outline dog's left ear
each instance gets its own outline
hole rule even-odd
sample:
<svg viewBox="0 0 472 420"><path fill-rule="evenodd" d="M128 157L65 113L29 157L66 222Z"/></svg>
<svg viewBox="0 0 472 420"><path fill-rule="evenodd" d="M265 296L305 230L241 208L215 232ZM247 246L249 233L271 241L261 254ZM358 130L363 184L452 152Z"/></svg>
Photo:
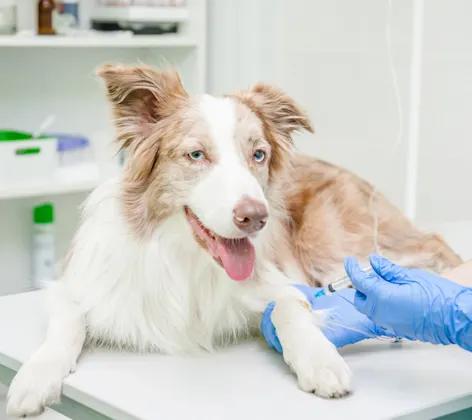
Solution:
<svg viewBox="0 0 472 420"><path fill-rule="evenodd" d="M264 121L269 123L271 127L287 138L295 131L306 130L314 134L314 129L308 115L296 103L293 99L278 88L267 84L260 83L236 96L244 103Z"/></svg>

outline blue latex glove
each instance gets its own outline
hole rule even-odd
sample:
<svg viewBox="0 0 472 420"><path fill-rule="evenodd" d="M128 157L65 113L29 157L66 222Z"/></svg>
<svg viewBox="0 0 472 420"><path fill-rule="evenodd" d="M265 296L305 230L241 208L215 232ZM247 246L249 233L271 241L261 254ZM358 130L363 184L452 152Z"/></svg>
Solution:
<svg viewBox="0 0 472 420"><path fill-rule="evenodd" d="M326 325L321 329L327 338L337 347L343 347L349 344L353 344L364 339L376 337L380 335L389 335L383 329L378 327L365 316L356 310L353 304L355 295L355 289L344 289L330 296L322 296L315 299L315 294L321 290L320 288L311 287L303 285L296 285L307 297L313 309L317 310L332 309L326 320ZM271 314L275 305L272 301L266 309L263 315L261 323L261 330L270 347L275 349L282 354L282 347L277 336L276 331L271 319Z"/></svg>
<svg viewBox="0 0 472 420"><path fill-rule="evenodd" d="M376 255L371 255L371 265L375 272L367 275L363 273L356 261L351 258L346 259L345 268L353 284L357 290L354 302L356 308L372 320L376 325L393 330L396 335L413 340L418 340L435 344L456 344L468 350L472 350L472 289L464 287L441 277L416 269L408 269L395 265L389 261Z"/></svg>

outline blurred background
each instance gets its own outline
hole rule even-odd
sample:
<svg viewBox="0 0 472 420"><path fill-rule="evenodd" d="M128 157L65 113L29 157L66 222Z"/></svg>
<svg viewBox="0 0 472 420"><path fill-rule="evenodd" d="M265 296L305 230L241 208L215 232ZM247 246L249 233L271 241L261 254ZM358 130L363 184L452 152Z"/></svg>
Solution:
<svg viewBox="0 0 472 420"><path fill-rule="evenodd" d="M39 274L52 269L65 252L79 222L80 205L93 187L121 170L122 158L111 145L113 129L103 88L94 71L102 62L115 61L156 65L171 64L180 69L187 89L194 93L224 94L262 80L279 85L307 109L316 129L316 135L298 135L295 142L301 151L344 166L370 181L423 228L438 230L456 239L456 249L469 258L464 242L472 230L472 196L468 189L472 174L472 153L470 114L472 107L472 3L468 0L239 0L90 0L70 1L0 0L0 268L0 294L14 293L38 287Z"/></svg>

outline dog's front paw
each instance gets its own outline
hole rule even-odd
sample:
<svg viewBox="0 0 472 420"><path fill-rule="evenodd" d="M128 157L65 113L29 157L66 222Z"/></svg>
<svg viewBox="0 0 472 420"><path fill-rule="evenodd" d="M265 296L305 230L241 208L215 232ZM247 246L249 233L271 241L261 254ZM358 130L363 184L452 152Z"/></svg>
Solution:
<svg viewBox="0 0 472 420"><path fill-rule="evenodd" d="M320 351L320 343L316 343L318 347L312 347L308 346L301 349L297 349L296 353L292 355L286 360L297 375L299 386L303 391L315 393L317 396L325 398L339 398L347 394L352 391L352 374L346 363L334 348L330 348L328 342L324 351Z"/></svg>
<svg viewBox="0 0 472 420"><path fill-rule="evenodd" d="M7 414L18 417L33 416L41 414L46 406L52 405L60 402L60 398L63 378L61 371L54 364L48 363L33 362L31 363L26 363L19 371L13 380L8 391Z"/></svg>
<svg viewBox="0 0 472 420"><path fill-rule="evenodd" d="M318 397L329 398L339 398L351 392L352 388L352 375L346 363L341 359L333 363L314 362L305 366L302 370L297 372L298 382L301 389L307 392L314 392Z"/></svg>

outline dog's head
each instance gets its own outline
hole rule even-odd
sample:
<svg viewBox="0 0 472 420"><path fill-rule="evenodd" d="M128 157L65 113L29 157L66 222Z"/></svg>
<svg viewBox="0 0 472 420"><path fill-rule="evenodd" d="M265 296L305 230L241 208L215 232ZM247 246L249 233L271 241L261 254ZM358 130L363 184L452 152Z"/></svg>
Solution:
<svg viewBox="0 0 472 420"><path fill-rule="evenodd" d="M124 187L125 215L134 228L143 234L154 230L162 220L178 212L184 212L196 240L235 281L250 277L255 263L255 252L251 241L266 224L269 219L271 190L289 161L292 147L291 132L301 129L314 131L308 118L291 99L278 89L262 84L233 95L219 98L207 95L193 98L185 91L177 72L159 72L147 67L130 67L106 65L99 70L99 75L104 79L115 114L118 140L127 151L128 159L125 170Z"/></svg>

